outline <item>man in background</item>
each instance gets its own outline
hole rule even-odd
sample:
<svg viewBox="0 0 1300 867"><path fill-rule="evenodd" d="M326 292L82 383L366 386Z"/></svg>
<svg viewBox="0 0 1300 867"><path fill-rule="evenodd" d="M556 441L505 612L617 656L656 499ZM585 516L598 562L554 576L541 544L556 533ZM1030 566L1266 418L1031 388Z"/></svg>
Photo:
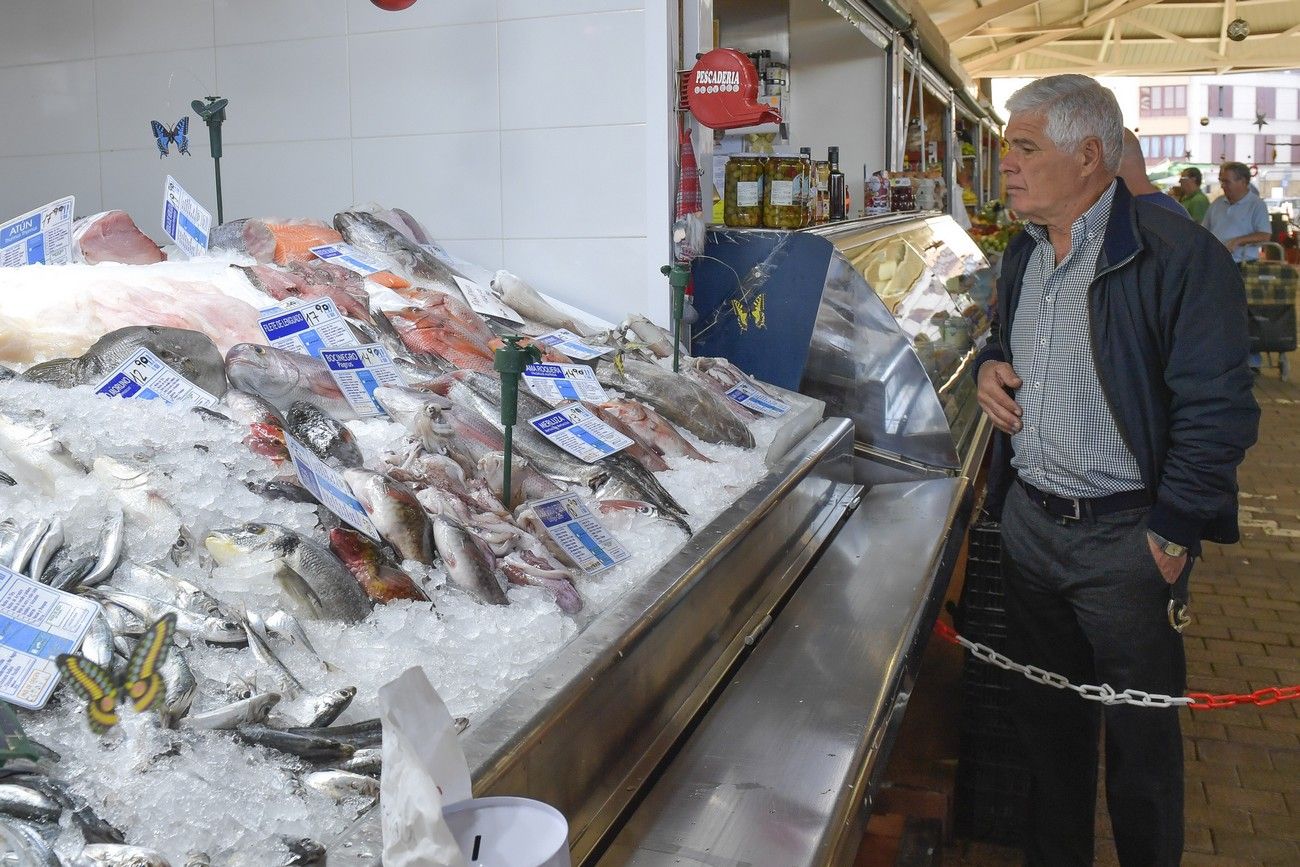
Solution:
<svg viewBox="0 0 1300 867"><path fill-rule="evenodd" d="M1189 166L1181 172L1179 180L1179 187L1181 194L1179 201L1194 221L1202 223L1209 205L1209 201L1202 189L1202 175L1199 169L1194 166Z"/></svg>
<svg viewBox="0 0 1300 867"><path fill-rule="evenodd" d="M1224 195L1210 203L1202 222L1227 248L1237 263L1259 259L1259 244L1270 240L1270 221L1266 205L1251 185L1249 168L1241 162L1224 162L1220 168L1219 179Z"/></svg>
<svg viewBox="0 0 1300 867"><path fill-rule="evenodd" d="M1146 173L1145 161L1138 138L1130 129L1123 129L1123 147L1118 174L1135 198L1140 201L1147 201L1183 216L1187 213L1177 200L1160 190L1150 181Z"/></svg>

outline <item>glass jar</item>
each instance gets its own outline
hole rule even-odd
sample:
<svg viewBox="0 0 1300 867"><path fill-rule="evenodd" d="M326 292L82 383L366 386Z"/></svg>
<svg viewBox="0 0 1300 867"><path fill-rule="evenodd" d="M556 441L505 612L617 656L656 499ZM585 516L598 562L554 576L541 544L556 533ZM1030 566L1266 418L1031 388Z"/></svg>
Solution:
<svg viewBox="0 0 1300 867"><path fill-rule="evenodd" d="M724 221L726 226L751 228L762 226L765 172L764 159L750 153L729 157L725 170Z"/></svg>
<svg viewBox="0 0 1300 867"><path fill-rule="evenodd" d="M802 192L806 172L804 159L797 156L775 156L768 159L766 170L766 183L763 193L763 225L769 228L796 229L803 227L805 199Z"/></svg>

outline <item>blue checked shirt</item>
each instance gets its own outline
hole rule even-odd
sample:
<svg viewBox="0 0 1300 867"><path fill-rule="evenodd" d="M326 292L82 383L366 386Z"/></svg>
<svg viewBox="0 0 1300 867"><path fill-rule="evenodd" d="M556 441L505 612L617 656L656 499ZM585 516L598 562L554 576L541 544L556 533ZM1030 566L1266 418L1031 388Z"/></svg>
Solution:
<svg viewBox="0 0 1300 867"><path fill-rule="evenodd" d="M1088 291L1094 278L1115 191L1113 182L1096 203L1071 225L1071 251L1058 267L1046 228L1028 222L1024 228L1037 241L1027 266L1010 334L1014 368L1024 383L1015 396L1023 411L1021 430L1012 437L1013 464L1022 479L1041 490L1063 497L1091 498L1144 488L1140 469L1121 435L1098 380L1091 344Z"/></svg>

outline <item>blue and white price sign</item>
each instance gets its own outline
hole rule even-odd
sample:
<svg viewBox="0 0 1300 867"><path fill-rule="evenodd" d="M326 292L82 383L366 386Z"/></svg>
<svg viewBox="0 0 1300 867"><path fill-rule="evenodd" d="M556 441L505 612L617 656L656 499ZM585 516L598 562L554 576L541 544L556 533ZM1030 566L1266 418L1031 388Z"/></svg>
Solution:
<svg viewBox="0 0 1300 867"><path fill-rule="evenodd" d="M373 260L357 249L347 244L339 243L309 248L310 251L320 259L348 269L363 276L367 276L387 269L384 265Z"/></svg>
<svg viewBox="0 0 1300 867"><path fill-rule="evenodd" d="M95 601L50 587L0 565L0 699L30 709L38 709L44 706L58 682L57 655L74 652L88 631L100 607Z"/></svg>
<svg viewBox="0 0 1300 867"><path fill-rule="evenodd" d="M363 417L379 416L386 414L373 396L376 389L381 386L403 387L408 384L383 345L375 343L348 349L330 350L321 350L320 357L328 366L342 393L356 412Z"/></svg>
<svg viewBox="0 0 1300 867"><path fill-rule="evenodd" d="M746 382L740 382L727 392L727 396L738 404L752 411L771 417L780 417L790 410L790 406L761 392Z"/></svg>
<svg viewBox="0 0 1300 867"><path fill-rule="evenodd" d="M71 261L72 231L75 197L69 196L0 224L0 267L15 267L34 264L66 264Z"/></svg>
<svg viewBox="0 0 1300 867"><path fill-rule="evenodd" d="M581 337L566 329L558 329L535 338L538 342L551 346L567 356L581 360L588 360L596 358L614 351L612 347L593 346L583 342Z"/></svg>
<svg viewBox="0 0 1300 867"><path fill-rule="evenodd" d="M533 503L532 508L549 534L585 573L590 574L600 572L628 559L632 556L609 532L575 495L561 495Z"/></svg>
<svg viewBox="0 0 1300 867"><path fill-rule="evenodd" d="M301 483L320 502L341 519L376 541L381 541L377 530L341 475L293 437L285 433L285 441L296 472Z"/></svg>
<svg viewBox="0 0 1300 867"><path fill-rule="evenodd" d="M332 300L323 298L289 307L275 308L264 312L259 319L259 325L271 345L278 349L306 354L319 358L323 350L353 347L356 342L349 327Z"/></svg>
<svg viewBox="0 0 1300 867"><path fill-rule="evenodd" d="M633 441L615 430L595 416L580 404L573 404L528 420L529 424L555 444L587 463L593 463L632 445Z"/></svg>
<svg viewBox="0 0 1300 867"><path fill-rule="evenodd" d="M561 365L544 363L526 365L524 372L524 379L529 388L539 397L554 405L569 401L584 401L600 404L609 398L590 367L583 365Z"/></svg>
<svg viewBox="0 0 1300 867"><path fill-rule="evenodd" d="M168 174L165 181L162 220L162 227L166 233L188 257L192 258L206 253L212 222L212 215L180 186L175 179Z"/></svg>
<svg viewBox="0 0 1300 867"><path fill-rule="evenodd" d="M219 399L187 379L146 349L139 349L123 362L97 386L96 392L110 396L144 400L160 399L167 404L180 403L186 405L212 408L220 403Z"/></svg>

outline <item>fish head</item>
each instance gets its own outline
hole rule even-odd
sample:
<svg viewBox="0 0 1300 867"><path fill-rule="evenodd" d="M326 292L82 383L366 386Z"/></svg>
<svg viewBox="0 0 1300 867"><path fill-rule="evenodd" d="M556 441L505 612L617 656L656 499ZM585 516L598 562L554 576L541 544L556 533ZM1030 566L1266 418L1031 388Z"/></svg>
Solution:
<svg viewBox="0 0 1300 867"><path fill-rule="evenodd" d="M389 250L398 246L395 242L400 235L395 229L372 214L362 211L345 211L335 214L333 222L334 227L351 245Z"/></svg>
<svg viewBox="0 0 1300 867"><path fill-rule="evenodd" d="M248 703L248 716L250 722L262 722L266 720L270 712L281 700L281 694L275 691L251 696L247 699Z"/></svg>
<svg viewBox="0 0 1300 867"><path fill-rule="evenodd" d="M247 644L247 634L240 623L220 616L210 616L203 619L198 635L205 641L211 644L230 646L234 645L241 646Z"/></svg>
<svg viewBox="0 0 1300 867"><path fill-rule="evenodd" d="M299 369L291 364L284 353L271 347L244 343L232 347L226 357L226 375L234 387L261 397L274 404L299 386L301 379Z"/></svg>
<svg viewBox="0 0 1300 867"><path fill-rule="evenodd" d="M288 533L282 527L250 521L237 527L212 530L205 539L205 547L220 566L242 561L265 562L277 559L288 552Z"/></svg>

